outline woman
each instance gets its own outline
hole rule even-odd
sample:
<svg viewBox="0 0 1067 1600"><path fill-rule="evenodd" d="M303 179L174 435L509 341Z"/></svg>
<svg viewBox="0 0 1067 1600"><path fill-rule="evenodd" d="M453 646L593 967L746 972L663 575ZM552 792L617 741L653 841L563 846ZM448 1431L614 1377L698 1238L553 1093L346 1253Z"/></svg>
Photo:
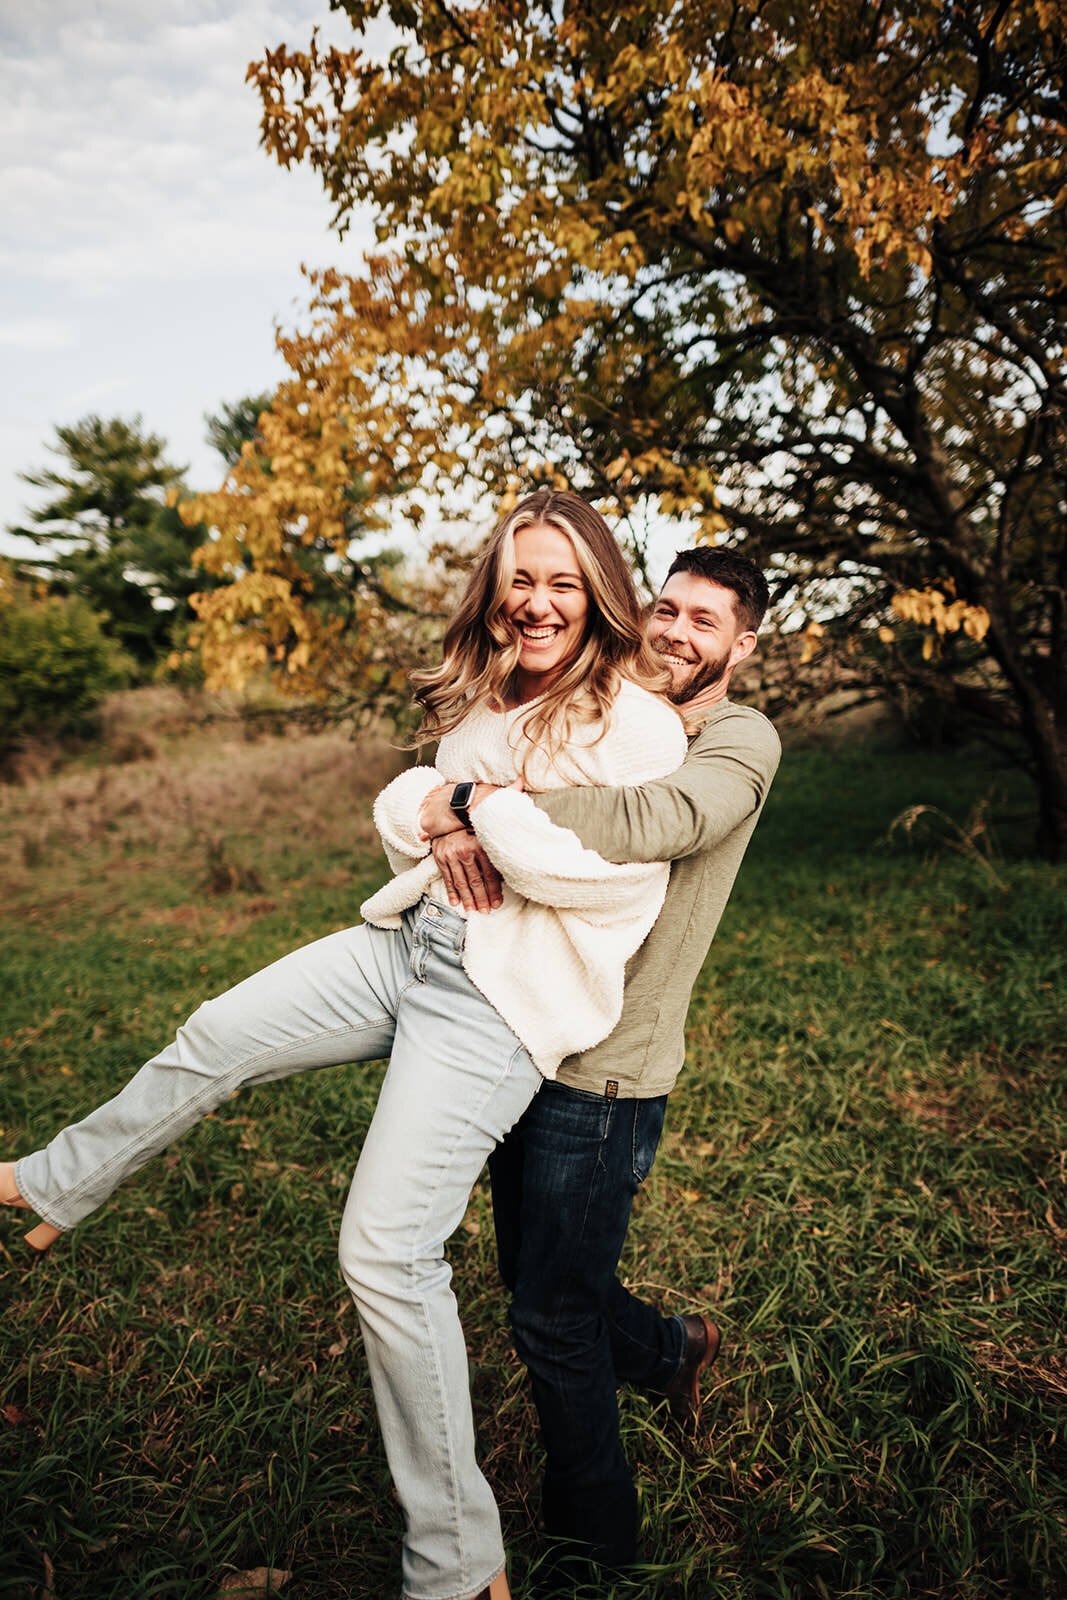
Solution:
<svg viewBox="0 0 1067 1600"><path fill-rule="evenodd" d="M240 1087L327 1065L391 1057L346 1206L339 1243L342 1269L357 1305L389 1462L404 1511L403 1592L407 1600L460 1600L507 1595L499 1520L491 1493L476 1464L465 1350L443 1247L490 1152L565 1055L604 1038L620 1014L624 965L656 920L666 886L666 866L608 864L549 822L519 790L470 795L470 822L506 881L503 906L469 923L449 906L417 819L421 804L446 784L639 783L673 770L685 756L685 737L676 714L650 691L663 677L644 643L639 603L619 550L600 515L574 495L542 491L525 499L494 531L445 636L442 666L415 678L426 734L441 737L436 768L406 771L378 797L374 811L396 878L362 907L367 922L298 950L203 1007L115 1099L29 1157L0 1167L0 1200L31 1207L47 1221L26 1237L40 1247L99 1205L121 1180Z"/></svg>

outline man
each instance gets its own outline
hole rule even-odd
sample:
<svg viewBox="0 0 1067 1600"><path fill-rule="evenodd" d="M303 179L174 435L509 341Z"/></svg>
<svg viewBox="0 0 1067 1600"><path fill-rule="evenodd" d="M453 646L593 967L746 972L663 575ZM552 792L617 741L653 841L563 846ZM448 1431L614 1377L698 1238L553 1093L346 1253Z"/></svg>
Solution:
<svg viewBox="0 0 1067 1600"><path fill-rule="evenodd" d="M780 757L780 742L763 715L726 698L732 671L752 653L769 598L764 576L751 560L731 551L699 548L678 554L648 621L648 640L672 672L671 696L684 716L691 746L683 767L665 779L632 789L565 789L533 798L553 821L574 831L586 847L613 861L672 861L665 905L652 932L628 965L623 1013L609 1039L563 1064L489 1161L501 1274L512 1295L510 1317L517 1349L528 1369L547 1455L543 1508L546 1531L555 1539L576 1542L590 1559L617 1568L637 1559L637 1496L619 1439L617 1385L621 1381L665 1395L680 1421L695 1421L699 1374L718 1353L719 1331L705 1315L666 1317L623 1287L615 1274L634 1196L651 1167L663 1124L666 1100L684 1060L684 1021L693 985L707 954ZM500 880L477 841L437 805L423 819L453 903L483 911L500 902ZM470 802L474 809L490 788L479 784Z"/></svg>

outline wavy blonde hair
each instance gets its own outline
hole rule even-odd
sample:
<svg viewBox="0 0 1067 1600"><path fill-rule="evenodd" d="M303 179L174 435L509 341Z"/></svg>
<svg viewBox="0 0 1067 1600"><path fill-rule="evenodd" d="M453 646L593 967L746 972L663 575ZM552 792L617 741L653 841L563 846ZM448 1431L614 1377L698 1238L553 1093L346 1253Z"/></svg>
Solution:
<svg viewBox="0 0 1067 1600"><path fill-rule="evenodd" d="M444 635L442 663L436 668L412 673L411 681L424 716L418 742L437 738L455 729L472 710L483 704L502 706L514 697L515 676L521 645L520 634L504 610L516 570L514 535L520 530L545 524L568 537L585 582L589 606L581 647L549 690L537 701L523 725L528 738L552 759L559 754L574 724L606 719L623 677L653 692L666 692L671 677L645 641L643 606L637 594L629 568L605 520L592 506L572 492L542 489L526 497L499 521L479 558L457 610Z"/></svg>

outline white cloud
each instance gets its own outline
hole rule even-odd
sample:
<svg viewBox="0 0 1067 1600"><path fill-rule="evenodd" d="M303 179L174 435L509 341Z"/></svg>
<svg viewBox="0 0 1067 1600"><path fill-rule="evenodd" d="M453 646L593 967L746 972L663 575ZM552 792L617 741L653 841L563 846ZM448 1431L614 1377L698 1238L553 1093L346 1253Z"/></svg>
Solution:
<svg viewBox="0 0 1067 1600"><path fill-rule="evenodd" d="M0 526L17 519L26 497L14 474L43 460L54 423L75 420L80 410L107 405L124 415L140 410L146 426L169 437L175 458L192 461L203 476L215 470L202 441L202 412L276 382L282 371L273 343L273 322L290 322L307 295L299 264L355 266L372 230L359 218L343 242L330 232L331 205L312 172L280 169L259 147L259 101L244 77L248 62L280 42L305 47L317 25L322 39L348 46L354 38L346 18L329 10L328 0L183 0L180 8L157 9L141 0L41 0L27 4L0 0L0 151L0 262L6 282L0 334L6 381L0 400ZM386 48L391 36L379 29L376 48Z"/></svg>
<svg viewBox="0 0 1067 1600"><path fill-rule="evenodd" d="M43 316L27 317L17 322L0 323L0 345L33 350L65 348L73 342L73 330L69 324L57 319Z"/></svg>
<svg viewBox="0 0 1067 1600"><path fill-rule="evenodd" d="M66 397L66 408L72 417L99 409L103 403L123 394L130 386L131 378L129 374L116 374L92 383Z"/></svg>

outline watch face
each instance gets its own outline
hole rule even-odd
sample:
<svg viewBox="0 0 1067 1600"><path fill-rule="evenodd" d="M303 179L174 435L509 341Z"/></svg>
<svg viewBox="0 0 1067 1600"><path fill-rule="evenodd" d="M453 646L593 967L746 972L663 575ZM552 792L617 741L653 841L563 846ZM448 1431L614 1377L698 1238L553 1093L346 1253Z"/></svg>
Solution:
<svg viewBox="0 0 1067 1600"><path fill-rule="evenodd" d="M466 781L458 784L454 787L450 801L451 808L464 808L468 805L474 790L475 785L473 781Z"/></svg>

